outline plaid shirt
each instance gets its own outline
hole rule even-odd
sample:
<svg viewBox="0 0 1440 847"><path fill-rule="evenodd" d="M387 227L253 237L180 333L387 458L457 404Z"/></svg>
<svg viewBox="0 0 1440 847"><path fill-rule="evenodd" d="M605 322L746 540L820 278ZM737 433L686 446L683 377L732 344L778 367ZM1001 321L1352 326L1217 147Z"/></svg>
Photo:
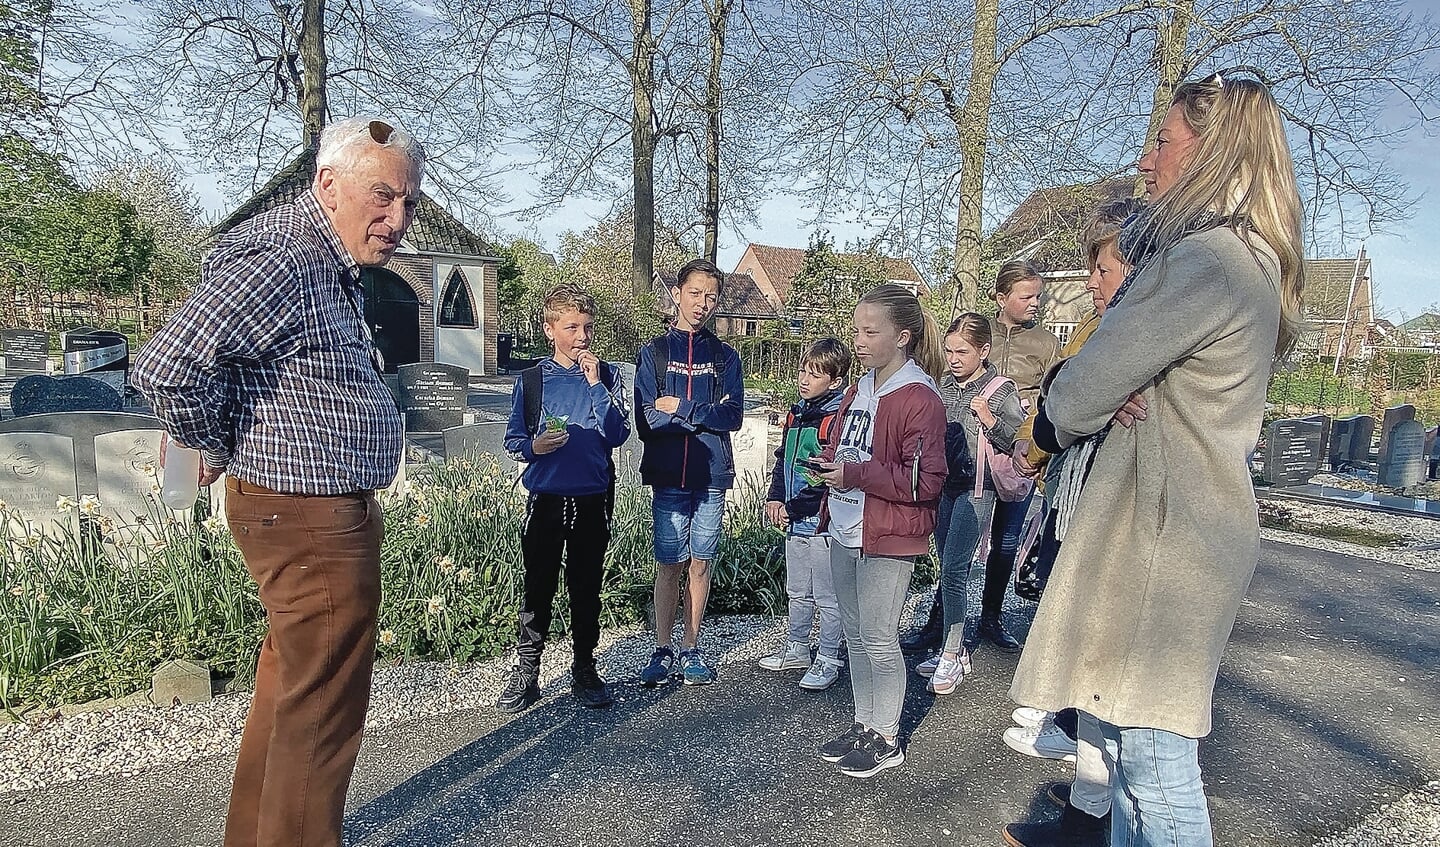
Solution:
<svg viewBox="0 0 1440 847"><path fill-rule="evenodd" d="M371 361L369 332L360 320L364 299L360 270L312 193L307 191L297 202L262 213L229 233L206 258L197 290L137 355L130 379L178 443L201 450L207 464L253 484L288 493L326 495L386 487L396 473L402 454L403 424L391 395Z"/></svg>

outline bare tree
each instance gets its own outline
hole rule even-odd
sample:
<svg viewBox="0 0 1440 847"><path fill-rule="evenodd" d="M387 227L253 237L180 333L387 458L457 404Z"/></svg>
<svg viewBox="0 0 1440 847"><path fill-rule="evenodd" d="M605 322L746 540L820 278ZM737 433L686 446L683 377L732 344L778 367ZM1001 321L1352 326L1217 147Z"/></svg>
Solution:
<svg viewBox="0 0 1440 847"><path fill-rule="evenodd" d="M867 2L835 11L818 0L807 0L800 20L814 46L811 75L816 89L795 138L807 150L800 169L822 175L815 189L822 198L861 185L864 199L881 207L904 247L939 246L941 232L953 232L951 277L956 307L973 308L978 298L985 185L998 128L1007 122L1047 129L1049 138L1008 139L1033 146L1044 162L1065 162L1095 137L1098 124L1086 128L1082 122L1099 86L1049 86L1049 65L1070 69L1077 80L1105 81L1114 58L1100 51L1089 57L1066 51L1075 41L1074 32L1116 25L1152 5L1151 0L1139 0L1096 9L1090 4L1059 0L1001 8L997 0L977 0L973 9L921 7L899 20L884 2ZM877 193L872 186L877 179L892 181ZM1013 160L1031 163L1031 155Z"/></svg>
<svg viewBox="0 0 1440 847"><path fill-rule="evenodd" d="M1429 18L1413 15L1401 0L1372 0L1363 4L1342 0L1263 0L1237 10L1228 4L1197 5L1193 0L1172 0L1154 19L1156 73L1145 144L1152 144L1179 83L1212 72L1247 75L1269 85L1291 129L1293 151L1309 215L1311 240L1361 238L1404 216L1413 200L1405 180L1386 165L1383 155L1416 129L1440 117L1440 32Z"/></svg>

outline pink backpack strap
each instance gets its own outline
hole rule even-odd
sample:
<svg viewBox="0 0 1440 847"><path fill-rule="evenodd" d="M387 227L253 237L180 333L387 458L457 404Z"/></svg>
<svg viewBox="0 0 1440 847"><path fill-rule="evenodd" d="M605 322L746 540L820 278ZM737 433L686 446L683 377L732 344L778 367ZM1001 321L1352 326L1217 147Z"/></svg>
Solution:
<svg viewBox="0 0 1440 847"><path fill-rule="evenodd" d="M976 459L976 469L974 493L974 498L978 500L983 494L983 483L985 475L989 470L989 458L994 451L982 427L978 437L979 449ZM1002 375L996 375L986 386L978 397L988 403L995 393L1007 383L1013 384L1012 380Z"/></svg>

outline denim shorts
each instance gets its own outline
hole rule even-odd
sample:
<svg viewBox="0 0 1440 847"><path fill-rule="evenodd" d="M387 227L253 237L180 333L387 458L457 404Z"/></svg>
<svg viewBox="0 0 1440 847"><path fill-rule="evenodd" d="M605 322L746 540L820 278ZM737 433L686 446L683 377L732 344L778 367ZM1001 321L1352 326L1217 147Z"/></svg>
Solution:
<svg viewBox="0 0 1440 847"><path fill-rule="evenodd" d="M692 560L713 561L717 552L722 529L726 492L718 489L696 490L662 487L655 487L653 499L654 536L654 553L656 561L661 564L683 564Z"/></svg>

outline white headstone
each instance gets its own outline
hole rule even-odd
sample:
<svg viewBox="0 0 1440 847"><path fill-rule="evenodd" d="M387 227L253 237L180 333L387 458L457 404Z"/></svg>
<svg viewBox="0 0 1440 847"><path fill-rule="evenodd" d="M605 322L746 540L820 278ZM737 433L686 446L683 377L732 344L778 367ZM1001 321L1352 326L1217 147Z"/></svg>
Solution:
<svg viewBox="0 0 1440 847"><path fill-rule="evenodd" d="M757 484L764 488L767 473L772 465L773 459L768 446L769 426L768 415L744 415L740 430L732 435L732 444L736 474L737 487L747 485Z"/></svg>
<svg viewBox="0 0 1440 847"><path fill-rule="evenodd" d="M5 501L7 516L18 514L45 532L53 531L56 519L70 525L70 519L57 507L57 501L62 497L78 501L74 440L68 436L46 433L18 432L0 434L0 498Z"/></svg>
<svg viewBox="0 0 1440 847"><path fill-rule="evenodd" d="M95 451L97 494L102 514L121 524L133 524L137 515L149 516L161 507L155 497L160 481L159 447L162 433L158 430L124 430L100 434L95 437Z"/></svg>

